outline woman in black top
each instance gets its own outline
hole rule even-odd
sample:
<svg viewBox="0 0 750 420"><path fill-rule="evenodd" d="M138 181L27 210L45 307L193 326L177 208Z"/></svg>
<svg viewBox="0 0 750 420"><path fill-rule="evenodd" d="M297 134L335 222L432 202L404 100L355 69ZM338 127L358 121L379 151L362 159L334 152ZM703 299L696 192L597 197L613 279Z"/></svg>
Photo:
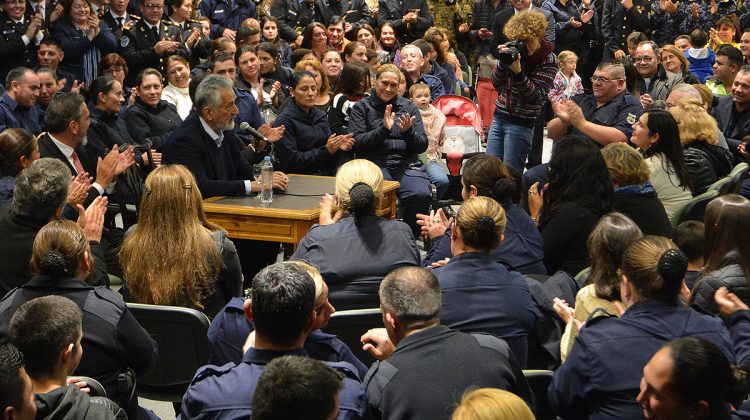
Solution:
<svg viewBox="0 0 750 420"><path fill-rule="evenodd" d="M135 143L144 144L147 138L151 141L153 148L160 152L173 130L183 122L174 106L161 99L162 87L162 75L157 69L147 68L140 72L137 80L138 88L138 96L133 106L127 112L125 120L130 136Z"/></svg>
<svg viewBox="0 0 750 420"><path fill-rule="evenodd" d="M551 158L549 172L550 178L544 189L540 192L538 183L533 184L528 193L529 210L542 235L545 265L549 275L561 270L573 276L589 265L586 243L588 236L600 218L612 210L613 188L607 168L598 148L590 140L575 136L567 136L557 142L555 152Z"/></svg>
<svg viewBox="0 0 750 420"><path fill-rule="evenodd" d="M116 79L110 76L103 76L96 79L89 88L90 100L90 124L87 133L88 142L86 146L93 156L104 156L113 146L134 143L125 122L119 115L121 105L125 102L122 84ZM152 156L157 164L161 159L161 154L152 149ZM140 156L141 162L148 162L147 152Z"/></svg>

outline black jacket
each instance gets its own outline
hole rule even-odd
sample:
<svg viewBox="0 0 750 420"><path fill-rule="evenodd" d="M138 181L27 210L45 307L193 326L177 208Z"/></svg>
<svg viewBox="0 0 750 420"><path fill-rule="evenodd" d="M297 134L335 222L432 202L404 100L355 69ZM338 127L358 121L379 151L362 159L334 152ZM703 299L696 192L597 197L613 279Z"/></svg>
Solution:
<svg viewBox="0 0 750 420"><path fill-rule="evenodd" d="M74 277L55 278L42 275L33 278L26 284L6 295L0 302L0 338L7 337L9 323L12 316L21 305L35 298L50 295L57 295L72 299L83 311L83 332L82 345L85 350L75 374L92 377L100 382L107 391L107 395L119 402L123 400L117 397L117 375L130 367L140 376L149 372L158 359L158 345L139 324L127 308L121 297L106 287L93 287Z"/></svg>
<svg viewBox="0 0 750 420"><path fill-rule="evenodd" d="M717 290L722 287L726 287L728 291L735 294L746 304L750 304L750 285L744 269L738 262L735 254L730 254L726 260L728 264L717 270L708 273L697 281L693 288L691 296L691 305L708 313L718 315L719 312L714 299L714 295Z"/></svg>
<svg viewBox="0 0 750 420"><path fill-rule="evenodd" d="M283 137L276 145L276 154L281 164L281 170L287 173L306 174L314 174L323 173L332 175L335 170L334 156L328 152L326 145L331 133L326 114L313 106L308 113L301 109L292 99L274 122L274 127L285 126L285 131Z"/></svg>
<svg viewBox="0 0 750 420"><path fill-rule="evenodd" d="M195 175L199 187L204 198L227 195L232 196L241 196L246 194L246 190L244 180L253 180L252 168L246 160L240 155L239 140L232 131L225 131L222 145L219 149L215 142L204 129L196 113L191 113L185 121L174 131L164 147L162 159L163 164L183 164Z"/></svg>
<svg viewBox="0 0 750 420"><path fill-rule="evenodd" d="M88 141L86 147L92 156L104 156L107 149L111 149L115 145L129 144L133 142L125 122L117 113L113 114L108 114L98 108L92 106L90 108L90 124L87 133L87 137Z"/></svg>
<svg viewBox="0 0 750 420"><path fill-rule="evenodd" d="M55 158L66 164L73 175L77 174L75 169L53 141L47 133L38 140L39 153L42 158L46 157ZM95 177L97 168L97 161L96 157L90 155L86 148L80 145L75 150L84 169L90 176ZM87 207L94 199L100 195L97 189L93 187L89 189L87 198L84 202L84 207Z"/></svg>
<svg viewBox="0 0 750 420"><path fill-rule="evenodd" d="M488 48L491 48L491 38L486 40L481 40L478 35L481 28L485 28L492 31L495 15L491 0L479 0L474 4L471 19L469 36L471 43L474 47L475 51L486 54ZM498 7L498 13L512 7L510 0L500 0Z"/></svg>
<svg viewBox="0 0 750 420"><path fill-rule="evenodd" d="M731 154L728 150L716 145L712 145L699 140L697 140L683 146L683 151L685 162L688 172L689 178L693 186L693 195L696 196L705 192L712 183L729 174L732 168L732 158Z"/></svg>
<svg viewBox="0 0 750 420"><path fill-rule="evenodd" d="M422 37L427 29L434 25L434 16L429 7L426 0L378 0L378 27L387 22L394 28L397 40L403 45L407 44L417 39ZM403 16L413 10L419 10L416 23L410 24L403 23Z"/></svg>
<svg viewBox="0 0 750 420"><path fill-rule="evenodd" d="M163 67L163 62L171 53L164 52L161 56L157 54L154 48L155 44L160 40L169 39L174 39L179 40L181 35L179 27L166 21L159 22L159 36L156 37L143 18L126 30L124 29L120 44L123 50L121 54L126 61L129 69L125 84L128 86L137 86L137 76L140 71L149 67L160 69ZM190 55L185 46L180 46L174 54L182 56L189 61Z"/></svg>
<svg viewBox="0 0 750 420"><path fill-rule="evenodd" d="M639 191L619 191L622 189L616 189L613 198L613 209L624 214L634 221L644 235L654 235L658 236L671 237L672 233L672 228L665 209L652 186L650 189L642 189Z"/></svg>
<svg viewBox="0 0 750 420"><path fill-rule="evenodd" d="M750 108L740 112L735 112L734 103L732 96L720 97L718 105L711 109L711 114L717 121L718 127L725 137L730 151L735 157L735 159L739 158L737 148L742 141L742 138L750 133Z"/></svg>
<svg viewBox="0 0 750 420"><path fill-rule="evenodd" d="M14 68L22 66L32 68L36 62L37 52L38 47L33 39L26 46L21 37L24 35L30 21L28 17L24 17L24 22L21 29L16 28L15 24L6 12L0 15L0 42L2 42L2 48L0 48L0 78L4 82L8 72Z"/></svg>
<svg viewBox="0 0 750 420"><path fill-rule="evenodd" d="M144 143L147 138L152 142L153 146L157 151L161 152L167 140L171 134L182 122L182 121L174 105L162 100L154 107L147 105L138 97L133 105L128 111L125 117L125 122L132 140L138 143Z"/></svg>
<svg viewBox="0 0 750 420"><path fill-rule="evenodd" d="M73 419L90 420L127 419L125 412L114 402L104 397L91 397L80 390L74 385L69 385L65 387L61 387L47 393L35 395L37 410L36 418L42 420Z"/></svg>
<svg viewBox="0 0 750 420"><path fill-rule="evenodd" d="M3 239L0 243L0 253L3 257L0 266L0 295L4 295L14 288L26 284L32 276L29 265L31 259L33 242L38 232L46 223L28 219L17 214L12 209L8 209L0 218L0 235ZM95 262L93 269L87 281L91 286L110 285L108 277L103 249L99 243L91 241L90 246Z"/></svg>
<svg viewBox="0 0 750 420"><path fill-rule="evenodd" d="M379 99L373 89L370 97L364 98L355 104L350 114L349 131L354 134L355 143L353 149L357 157L367 159L382 167L390 169L405 169L409 163L416 161L417 155L426 151L428 142L424 129L420 113L415 104L398 95L387 103ZM405 114L416 117L414 123L410 129L405 132L401 133L395 122L400 116ZM391 130L386 129L383 123L385 108L391 104L394 117L394 123Z"/></svg>

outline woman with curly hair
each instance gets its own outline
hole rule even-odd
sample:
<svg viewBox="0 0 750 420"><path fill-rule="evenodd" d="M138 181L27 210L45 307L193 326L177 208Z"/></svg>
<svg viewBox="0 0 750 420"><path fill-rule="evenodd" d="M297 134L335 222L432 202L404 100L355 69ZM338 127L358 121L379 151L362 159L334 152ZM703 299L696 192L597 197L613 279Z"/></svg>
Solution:
<svg viewBox="0 0 750 420"><path fill-rule="evenodd" d="M706 191L708 187L719 179L729 174L732 169L733 158L731 152L722 147L718 146L718 130L716 121L696 99L686 99L679 102L668 110L674 117L678 125L681 144L688 175L693 186L693 195L696 196Z"/></svg>
<svg viewBox="0 0 750 420"><path fill-rule="evenodd" d="M534 11L523 11L513 16L502 30L508 39L523 42L527 51L518 53L516 59L511 62L498 61L492 76L493 85L498 93L494 115L488 136L487 153L503 159L504 163L522 171L531 147L534 125L542 112L557 71L557 59L554 53L552 44L544 38L547 21L542 13ZM501 53L509 51L507 46L501 45Z"/></svg>
<svg viewBox="0 0 750 420"><path fill-rule="evenodd" d="M141 203L138 223L128 231L119 254L125 281L123 292L125 300L140 303L186 307L198 309L212 317L233 297L241 296L242 278L239 260L234 245L222 228L207 220L202 208L202 197L193 174L182 165L164 165L153 171L145 180L145 193Z"/></svg>

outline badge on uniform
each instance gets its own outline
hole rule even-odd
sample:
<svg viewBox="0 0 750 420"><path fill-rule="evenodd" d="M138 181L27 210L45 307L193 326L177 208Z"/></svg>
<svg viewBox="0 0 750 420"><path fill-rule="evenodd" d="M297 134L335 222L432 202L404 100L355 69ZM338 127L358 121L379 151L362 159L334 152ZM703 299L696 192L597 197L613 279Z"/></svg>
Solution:
<svg viewBox="0 0 750 420"><path fill-rule="evenodd" d="M635 114L630 113L629 112L626 121L629 122L627 123L632 125L635 124L637 122L637 118Z"/></svg>
<svg viewBox="0 0 750 420"><path fill-rule="evenodd" d="M127 47L129 44L129 39L127 35L123 35L120 43L123 48Z"/></svg>

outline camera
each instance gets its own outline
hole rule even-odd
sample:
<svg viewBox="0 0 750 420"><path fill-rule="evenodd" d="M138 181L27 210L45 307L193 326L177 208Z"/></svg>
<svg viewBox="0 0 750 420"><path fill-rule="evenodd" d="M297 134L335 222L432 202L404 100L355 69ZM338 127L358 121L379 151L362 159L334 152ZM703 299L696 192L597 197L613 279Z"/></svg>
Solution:
<svg viewBox="0 0 750 420"><path fill-rule="evenodd" d="M526 54L527 50L524 42L519 40L515 40L505 44L506 50L500 52L498 58L501 63L506 67L511 65L517 58L520 54L523 58Z"/></svg>

